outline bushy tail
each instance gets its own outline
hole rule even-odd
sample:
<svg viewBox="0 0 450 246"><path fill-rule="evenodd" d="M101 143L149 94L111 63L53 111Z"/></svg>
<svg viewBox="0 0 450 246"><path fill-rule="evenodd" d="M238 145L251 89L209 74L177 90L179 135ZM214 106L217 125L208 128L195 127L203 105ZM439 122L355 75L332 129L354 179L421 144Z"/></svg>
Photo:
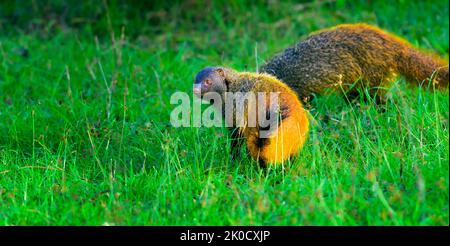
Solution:
<svg viewBox="0 0 450 246"><path fill-rule="evenodd" d="M409 47L401 52L398 61L398 71L404 76L407 81L412 82L417 82L421 84L425 87L427 87L430 80L433 82L436 88L440 88L444 89L449 87L449 65L447 61L433 54L428 54L413 47Z"/></svg>

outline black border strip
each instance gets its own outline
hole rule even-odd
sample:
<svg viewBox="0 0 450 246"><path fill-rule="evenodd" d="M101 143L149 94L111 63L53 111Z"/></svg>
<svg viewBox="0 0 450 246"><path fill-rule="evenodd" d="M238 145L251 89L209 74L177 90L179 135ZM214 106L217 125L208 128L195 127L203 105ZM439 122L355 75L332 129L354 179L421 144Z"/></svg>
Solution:
<svg viewBox="0 0 450 246"><path fill-rule="evenodd" d="M417 243L428 243L436 241L450 241L450 228L446 227L304 227L282 226L215 226L211 227L205 226L154 226L144 227L140 226L98 227L78 227L66 226L56 227L51 226L47 227L0 227L0 239L3 243L7 241L16 242L20 241L73 242L90 242L94 241L107 242L130 242L137 241L150 243L155 241L181 244L185 243L208 244L208 241L181 241L181 235L189 231L191 237L195 233L214 233L213 244L249 242L260 244L276 242L295 242L299 243L312 242L377 242L392 241L403 243L410 241ZM229 233L228 238L233 240L224 240L227 235L227 230ZM236 237L232 237L231 233L235 233Z"/></svg>

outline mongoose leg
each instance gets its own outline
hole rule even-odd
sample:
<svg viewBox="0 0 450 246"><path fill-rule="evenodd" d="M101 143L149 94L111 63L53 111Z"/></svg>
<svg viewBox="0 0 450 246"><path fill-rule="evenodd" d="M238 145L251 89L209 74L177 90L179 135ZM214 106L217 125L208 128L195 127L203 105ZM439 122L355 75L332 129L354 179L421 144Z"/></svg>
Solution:
<svg viewBox="0 0 450 246"><path fill-rule="evenodd" d="M241 135L240 137L239 130L236 128L229 128L229 129L231 136L231 159L233 160L237 159L240 155L240 152L243 141Z"/></svg>
<svg viewBox="0 0 450 246"><path fill-rule="evenodd" d="M388 90L394 82L396 77L397 77L395 73L392 73L387 76L379 80L381 81L379 85L371 88L369 88L369 92L370 96L374 99L376 104L379 105L385 105L387 101L387 94Z"/></svg>

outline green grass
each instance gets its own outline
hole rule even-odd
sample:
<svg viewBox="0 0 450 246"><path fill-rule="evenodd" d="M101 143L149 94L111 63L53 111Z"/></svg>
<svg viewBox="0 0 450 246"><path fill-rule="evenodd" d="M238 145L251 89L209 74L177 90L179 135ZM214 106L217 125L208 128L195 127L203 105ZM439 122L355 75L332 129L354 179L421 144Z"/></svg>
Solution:
<svg viewBox="0 0 450 246"><path fill-rule="evenodd" d="M244 2L207 4L206 8L198 4L177 4L168 10L163 6L148 12L138 10L146 19L135 18L125 22L114 3L96 6L104 13L97 22L83 22L75 26L32 20L41 24L37 30L19 29L0 21L0 208L0 225L449 225L449 91L434 91L416 87L408 88L401 79L390 91L391 96L384 110L369 101L350 104L338 95L322 96L312 103L310 111L312 129L305 147L284 169L262 169L246 155L236 163L230 163L228 133L222 128L174 128L170 126L170 95L176 91L190 92L195 74L206 65L225 65L240 70L255 71L257 65L313 31L341 23L367 22L397 33L420 47L433 50L448 58L448 2L444 1L373 1L369 6L363 1L339 1L328 4L305 4L262 2L250 5ZM23 56L23 49L28 50L28 56Z"/></svg>

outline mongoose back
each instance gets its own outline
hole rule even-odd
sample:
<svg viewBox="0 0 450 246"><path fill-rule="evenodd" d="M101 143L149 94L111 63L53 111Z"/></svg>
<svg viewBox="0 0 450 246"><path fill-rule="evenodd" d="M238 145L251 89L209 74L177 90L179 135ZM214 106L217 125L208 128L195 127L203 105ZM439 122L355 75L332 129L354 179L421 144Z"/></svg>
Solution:
<svg viewBox="0 0 450 246"><path fill-rule="evenodd" d="M427 83L423 85L428 86L428 79L431 78L436 88L448 88L449 80L449 73L448 62L434 54L419 50L405 40L376 27L365 24L346 24L313 33L305 40L285 50L260 67L259 72L271 74L284 82L296 91L302 100L306 99L315 94L321 94L330 87L332 91L356 92L356 85L363 85L372 88L387 88L397 75L403 75L408 82ZM383 92L371 89L371 93L377 92L377 96L383 96ZM353 83L358 81L362 83Z"/></svg>
<svg viewBox="0 0 450 246"><path fill-rule="evenodd" d="M244 115L239 115L233 110L233 120L245 123L240 126L230 123L229 125L232 137L232 154L236 154L242 141L245 140L249 152L251 156L264 166L268 164L272 164L276 165L284 162L301 149L308 135L309 125L307 113L294 91L273 76L266 74L239 72L231 69L219 67L208 67L199 72L196 77L194 85L194 94L199 97L204 98L205 94L209 92L215 92L220 94L223 103L231 96L230 92L234 93L238 92L243 93L251 92L256 93L263 93L265 104L257 103L253 104L246 100ZM254 116L258 117L257 111L262 109L267 112L266 117L272 113L276 116L277 121L274 129L270 130L268 135L264 137L260 134L263 127L259 125L251 126L248 122L248 115L255 112ZM267 94L273 92L278 93L278 101L275 105ZM223 110L221 114L225 114Z"/></svg>

